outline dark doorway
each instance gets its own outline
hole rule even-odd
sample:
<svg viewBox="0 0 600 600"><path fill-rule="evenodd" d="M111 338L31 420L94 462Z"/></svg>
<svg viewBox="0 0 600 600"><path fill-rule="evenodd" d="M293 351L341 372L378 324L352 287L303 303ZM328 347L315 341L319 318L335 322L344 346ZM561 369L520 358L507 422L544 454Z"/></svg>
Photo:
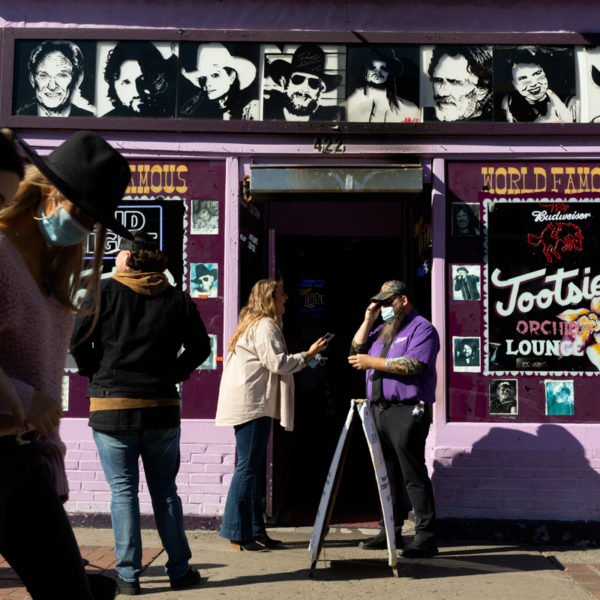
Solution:
<svg viewBox="0 0 600 600"><path fill-rule="evenodd" d="M430 302L428 277L419 277L417 271L424 258L414 235L415 224L420 220L430 224L428 200L422 203L395 201L312 202L274 203L267 210L269 226L277 232L275 254L277 277L282 279L288 298L284 319L284 332L290 353L305 350L318 337L328 332L335 334L326 353L327 360L324 365L306 369L295 375L295 425L293 433L285 433L277 426L274 433L273 472L273 489L276 496L274 520L283 524L313 524L330 463L353 398L363 398L365 394L365 375L349 368L347 358L352 338L363 319L366 307L383 282L392 279L401 279L416 287L417 295L427 298L421 313L428 317ZM333 516L334 523L355 523L376 521L379 517L379 499L369 451L360 428L355 427Z"/></svg>

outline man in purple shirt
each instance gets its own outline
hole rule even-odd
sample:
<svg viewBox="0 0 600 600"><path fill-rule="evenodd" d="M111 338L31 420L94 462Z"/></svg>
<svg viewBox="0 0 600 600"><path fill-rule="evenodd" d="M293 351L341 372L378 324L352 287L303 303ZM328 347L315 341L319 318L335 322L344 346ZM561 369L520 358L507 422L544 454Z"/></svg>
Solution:
<svg viewBox="0 0 600 600"><path fill-rule="evenodd" d="M380 440L391 490L397 547L402 548L404 544L401 536L402 526L410 508L404 504L404 484L416 517L415 538L402 552L405 557L430 557L438 553L435 529L435 510L432 486L425 462L425 444L431 422L431 408L435 398L436 375L435 362L440 346L438 333L430 322L418 314L412 302L410 293L403 282L395 280L384 283L378 294L372 297L363 322L354 336L349 362L354 368L366 371L367 394ZM383 528L377 535L358 544L365 549L383 549L387 547L385 532ZM372 331L375 322L380 314L384 323Z"/></svg>

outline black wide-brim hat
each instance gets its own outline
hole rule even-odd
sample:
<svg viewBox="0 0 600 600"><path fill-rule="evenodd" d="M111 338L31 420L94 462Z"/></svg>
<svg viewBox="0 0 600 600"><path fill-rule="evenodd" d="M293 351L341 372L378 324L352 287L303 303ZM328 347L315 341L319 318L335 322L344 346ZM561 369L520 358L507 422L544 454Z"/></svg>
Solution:
<svg viewBox="0 0 600 600"><path fill-rule="evenodd" d="M130 168L125 158L96 133L88 131L78 131L45 157L41 156L27 144L19 139L19 143L30 160L63 195L86 214L121 236L131 239L131 234L115 217L114 213L125 192L131 177Z"/></svg>
<svg viewBox="0 0 600 600"><path fill-rule="evenodd" d="M194 283L200 281L200 278L207 275L212 277L216 277L214 271L205 266L205 264L201 263L196 265L194 278L190 279Z"/></svg>
<svg viewBox="0 0 600 600"><path fill-rule="evenodd" d="M319 78L323 81L325 88L325 92L329 92L339 86L343 77L338 74L329 74L325 72L325 53L319 45L311 43L303 43L295 51L290 62L282 59L277 59L272 62L267 64L266 76L270 76L277 83L282 76L288 81L294 72L298 72L310 74Z"/></svg>

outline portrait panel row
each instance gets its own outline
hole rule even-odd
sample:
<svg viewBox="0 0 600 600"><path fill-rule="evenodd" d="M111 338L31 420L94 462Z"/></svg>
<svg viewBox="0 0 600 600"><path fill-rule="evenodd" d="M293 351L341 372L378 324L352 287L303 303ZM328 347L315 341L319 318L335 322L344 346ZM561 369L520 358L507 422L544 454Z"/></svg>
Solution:
<svg viewBox="0 0 600 600"><path fill-rule="evenodd" d="M480 121L521 122L595 122L600 120L600 47L578 47L457 45L417 46L393 45L356 46L348 45L221 43L121 41L15 40L13 115L69 117L83 116L255 120L379 122L394 123Z"/></svg>

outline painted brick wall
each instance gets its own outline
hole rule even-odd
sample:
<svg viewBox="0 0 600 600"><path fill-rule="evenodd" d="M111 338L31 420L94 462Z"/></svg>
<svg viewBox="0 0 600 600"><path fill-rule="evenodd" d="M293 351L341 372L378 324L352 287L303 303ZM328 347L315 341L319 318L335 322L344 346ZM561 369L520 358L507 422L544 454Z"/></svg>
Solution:
<svg viewBox="0 0 600 600"><path fill-rule="evenodd" d="M235 442L231 428L217 428L209 421L182 421L181 465L177 483L185 514L194 515L221 516L223 512L227 493L234 469L235 453ZM66 506L67 512L98 513L108 513L110 509L110 489L105 480L91 432L86 419L64 419L61 428L61 436L67 447L66 468L70 486L70 498ZM139 500L142 514L152 514L151 500L141 467Z"/></svg>
<svg viewBox="0 0 600 600"><path fill-rule="evenodd" d="M434 445L435 435L430 436L428 454L438 513L439 518L558 520L598 520L600 516L600 440L593 427L575 427L568 431L556 425L544 425L524 430L503 430L493 427L471 444L459 443ZM177 484L186 515L221 516L234 468L235 444L232 428L216 428L212 421L182 421L181 466ZM110 493L99 462L90 430L85 419L63 419L60 433L67 446L66 466L71 489L67 510L73 513L108 513L110 509ZM140 490L141 514L152 514L150 499L142 472ZM455 429L446 425L445 431Z"/></svg>
<svg viewBox="0 0 600 600"><path fill-rule="evenodd" d="M506 431L502 436L504 447L489 447L495 444L475 444L471 447L437 447L431 449L434 488L438 515L442 518L473 518L584 521L600 519L600 439L596 439L595 444L582 444L569 432L557 425L544 425L539 428L537 437L522 431L514 432L512 441Z"/></svg>

